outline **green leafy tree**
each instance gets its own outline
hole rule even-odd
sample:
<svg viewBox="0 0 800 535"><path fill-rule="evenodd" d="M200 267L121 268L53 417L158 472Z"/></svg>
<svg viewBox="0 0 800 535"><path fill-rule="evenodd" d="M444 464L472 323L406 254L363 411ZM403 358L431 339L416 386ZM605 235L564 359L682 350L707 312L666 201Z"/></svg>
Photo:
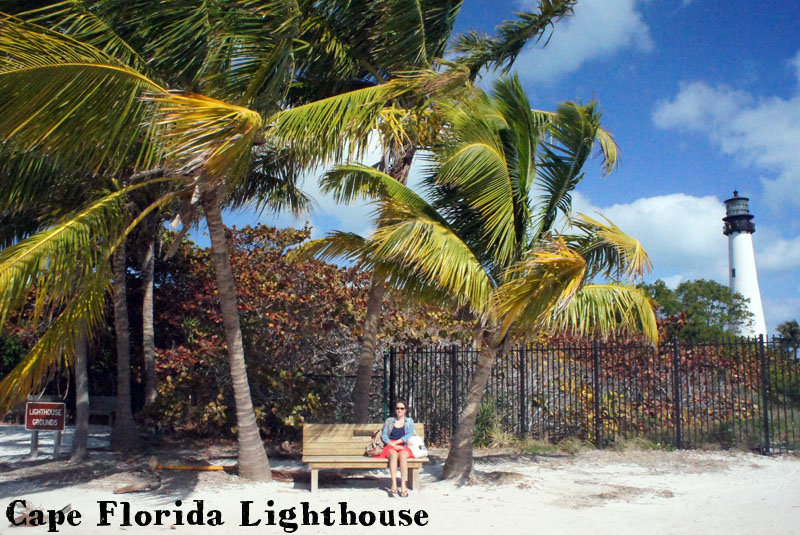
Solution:
<svg viewBox="0 0 800 535"><path fill-rule="evenodd" d="M326 174L324 186L342 199L375 198L380 206L381 224L369 239L340 231L304 246L298 254L351 258L385 276L391 285L420 300L449 302L468 311L474 321L474 343L481 351L443 472L445 478L468 476L472 469L473 430L495 357L509 348L514 332L570 329L578 333L605 332L620 328L641 331L655 341L657 337L654 311L646 294L625 281L639 276L650 264L640 244L611 223L571 213L571 192L584 175L581 169L595 147L600 147L607 172L613 168L617 149L607 132L600 129L596 105L562 104L556 113L533 111L517 78L498 81L492 98L475 89L472 96L448 103L442 110L450 128L444 141L435 147L431 167L423 182L424 197L404 186L383 171L360 165L341 166ZM557 233L558 215L566 217L567 226ZM595 277L611 277L609 285L594 284Z"/></svg>
<svg viewBox="0 0 800 535"><path fill-rule="evenodd" d="M665 318L680 316L684 319L675 335L685 340L696 341L710 340L732 336L738 328L749 324L752 316L747 307L747 300L739 294L732 294L729 288L714 281L700 279L681 283L676 289L671 291L661 279L642 287L659 304L658 313Z"/></svg>

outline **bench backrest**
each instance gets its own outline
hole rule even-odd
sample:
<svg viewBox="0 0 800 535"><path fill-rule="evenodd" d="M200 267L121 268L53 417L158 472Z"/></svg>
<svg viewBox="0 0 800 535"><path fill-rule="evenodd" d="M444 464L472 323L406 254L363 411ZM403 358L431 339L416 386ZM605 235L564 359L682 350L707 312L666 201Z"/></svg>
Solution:
<svg viewBox="0 0 800 535"><path fill-rule="evenodd" d="M373 433L382 428L383 424L379 423L365 424L314 424L304 423L303 428L303 455L363 455ZM414 421L414 432L424 440L424 424Z"/></svg>

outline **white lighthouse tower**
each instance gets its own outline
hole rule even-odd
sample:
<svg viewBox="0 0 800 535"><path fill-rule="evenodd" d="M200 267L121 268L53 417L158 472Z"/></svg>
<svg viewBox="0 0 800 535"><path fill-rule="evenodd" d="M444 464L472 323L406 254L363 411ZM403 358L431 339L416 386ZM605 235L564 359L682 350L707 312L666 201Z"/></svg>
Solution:
<svg viewBox="0 0 800 535"><path fill-rule="evenodd" d="M735 196L725 201L726 209L726 215L723 219L724 223L724 235L728 236L729 254L729 285L732 292L738 293L749 300L748 306L752 315L752 324L740 327L738 334L744 336L757 336L762 334L766 337L767 333L758 281L754 255L752 235L755 231L755 226L748 207L749 198L739 196L737 191L733 191Z"/></svg>

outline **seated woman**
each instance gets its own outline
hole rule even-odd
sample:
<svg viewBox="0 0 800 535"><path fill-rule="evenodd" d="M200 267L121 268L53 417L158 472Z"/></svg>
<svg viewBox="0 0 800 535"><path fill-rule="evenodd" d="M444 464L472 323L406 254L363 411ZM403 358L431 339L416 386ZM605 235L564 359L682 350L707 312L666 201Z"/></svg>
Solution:
<svg viewBox="0 0 800 535"><path fill-rule="evenodd" d="M406 483L408 470L407 462L413 455L407 444L410 438L414 436L414 424L412 419L407 416L407 403L398 400L395 405L395 417L388 418L383 426L382 438L385 445L382 451L376 457L389 459L389 468L392 485L389 494L391 498L398 494L397 488L396 475L399 460L401 479L400 497L409 497Z"/></svg>

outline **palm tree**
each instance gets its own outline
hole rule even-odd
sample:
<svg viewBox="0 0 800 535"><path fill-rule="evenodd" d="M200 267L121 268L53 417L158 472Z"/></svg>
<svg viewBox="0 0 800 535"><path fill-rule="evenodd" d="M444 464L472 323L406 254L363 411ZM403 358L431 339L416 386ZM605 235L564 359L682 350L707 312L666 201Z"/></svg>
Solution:
<svg viewBox="0 0 800 535"><path fill-rule="evenodd" d="M782 342L788 349L793 351L796 359L798 351L800 347L800 326L796 320L790 320L784 322L776 327L776 329L782 338Z"/></svg>
<svg viewBox="0 0 800 535"><path fill-rule="evenodd" d="M296 54L299 75L291 92L292 102L314 101L279 114L272 133L279 141L303 148L305 161L312 165L340 160L346 147L350 148L348 156L362 155L374 128L380 132L381 160L375 166L404 185L417 150L426 148L438 133L438 125L427 123L425 109L428 99L462 90L464 80L474 80L483 69L492 67L508 69L527 41L540 39L554 22L571 13L574 0L542 0L534 13L518 13L518 19L499 25L495 38L471 32L457 40L456 50L461 56L442 78L426 77L432 85L414 93L394 94L392 101L370 106L366 97L377 87L396 83L410 72L428 71L441 65L462 1L442 0L423 2L415 0L382 0L366 2L333 0L326 2L301 2L303 41L318 44ZM386 285L385 277L375 271L370 284L353 391L353 421L361 423L368 421L369 397L381 311Z"/></svg>
<svg viewBox="0 0 800 535"><path fill-rule="evenodd" d="M59 318L22 363L0 385L0 410L31 390L63 353L69 361L74 353L78 319L85 315L96 318L105 287L96 282L109 273L103 266L122 242L124 235L150 213L175 198L185 198L189 213L201 204L210 228L236 403L241 476L252 479L270 480L269 464L260 439L247 383L235 295L221 216L225 188L239 184L248 173L252 151L263 123L259 112L209 97L172 94L146 74L150 68L131 47L97 17L84 17L75 22L68 8L59 20L73 20L73 28L85 42L7 16L0 20L0 93L2 97L0 127L5 149L14 154L36 149L50 155L56 164L66 168L95 167L118 172L134 144L142 141L136 168L159 170L160 178L137 182L54 224L51 228L0 252L0 315L18 305L19 297L33 284L37 284L37 309L47 306ZM250 25L256 31L234 33L216 32L230 37L200 47L213 58L201 65L214 94L231 94L242 104L257 103L266 96L262 90L285 61L286 36L273 37L277 12L285 14L278 4L252 7L250 2L230 2L224 13L215 12L217 22L231 18ZM144 186L169 181L179 185L132 218L120 204L129 193ZM159 41L148 46L159 51L199 29L184 17L169 25L173 41L165 41L166 32L158 34ZM173 2L177 7L169 15L189 14L198 17L190 2ZM175 78L197 74L192 55ZM75 293L64 281L85 281ZM60 7L82 7L80 2L66 2ZM220 75L220 64L236 67ZM52 339L61 335L72 344ZM172 53L185 54L178 46ZM145 33L154 26L141 26ZM98 327L90 321L87 330ZM53 27L70 26L64 22Z"/></svg>
<svg viewBox="0 0 800 535"><path fill-rule="evenodd" d="M407 188L382 171L360 165L339 166L325 175L325 188L346 199L371 197L379 200L382 223L369 239L341 231L308 243L299 254L329 258L346 256L387 275L390 284L420 300L447 300L471 313L475 321L474 343L479 349L479 358L444 469L444 478L468 476L472 468L472 436L476 417L496 355L506 350L515 332L566 329L580 333L607 332L621 328L642 331L654 342L657 337L654 311L649 297L628 282L649 268L649 260L639 244L611 223L571 213L571 192L583 177L582 168L594 147L599 146L607 173L615 166L617 148L608 133L601 129L596 105L562 104L554 114L532 110L516 77L497 81L492 98L476 90L472 97L444 104L442 114L449 127L443 142L435 146L430 171L424 180L424 197ZM596 277L610 277L611 284L597 284ZM557 232L561 217L564 228Z"/></svg>

